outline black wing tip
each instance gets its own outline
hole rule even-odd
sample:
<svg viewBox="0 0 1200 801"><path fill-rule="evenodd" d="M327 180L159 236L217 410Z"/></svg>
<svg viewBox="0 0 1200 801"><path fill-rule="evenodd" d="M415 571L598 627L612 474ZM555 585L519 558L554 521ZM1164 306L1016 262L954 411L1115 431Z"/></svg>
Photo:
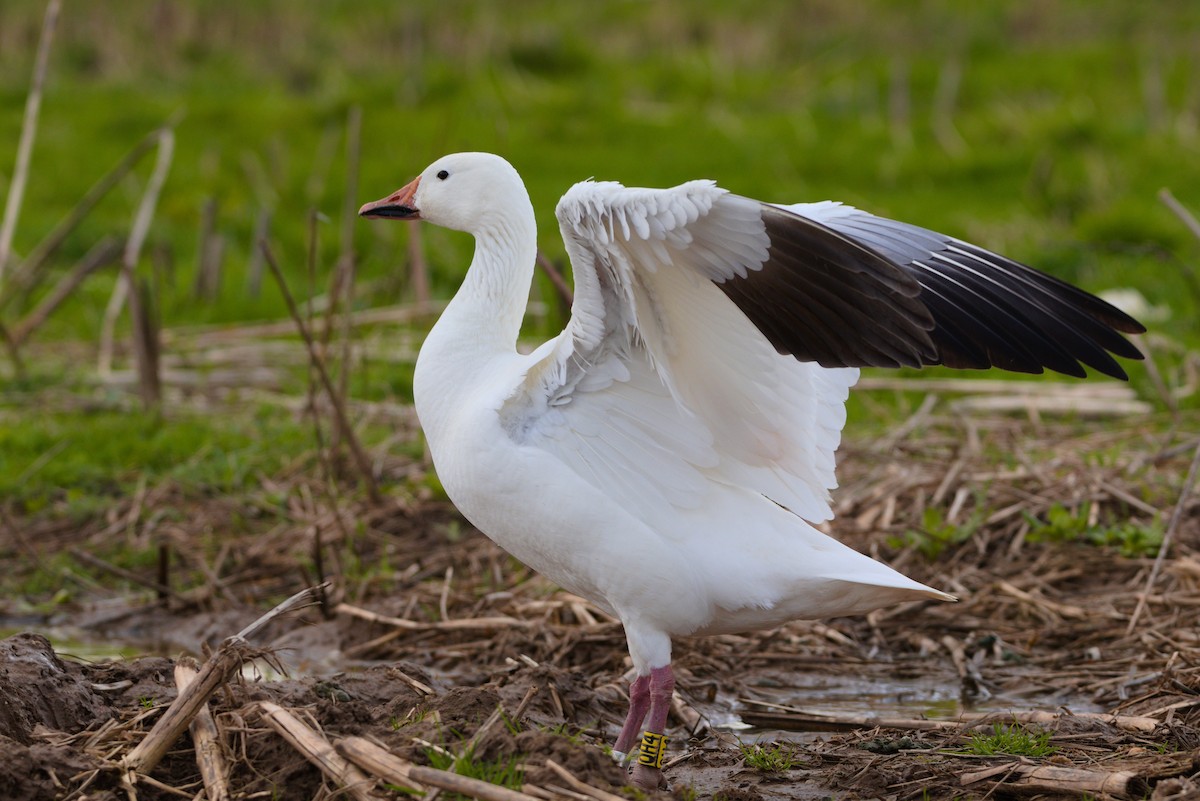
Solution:
<svg viewBox="0 0 1200 801"><path fill-rule="evenodd" d="M940 364L959 369L996 369L1029 374L1055 373L1085 379L1089 369L1122 381L1130 378L1114 357L1142 360L1143 352L1121 334L1144 334L1146 326L1113 304L1063 280L970 243L918 229L958 250L967 262L950 261L951 266L980 271L979 278L938 276L938 265L879 248L838 227L777 206L762 204L762 218L771 244L767 262L743 278L715 282L780 353L827 367L917 367Z"/></svg>

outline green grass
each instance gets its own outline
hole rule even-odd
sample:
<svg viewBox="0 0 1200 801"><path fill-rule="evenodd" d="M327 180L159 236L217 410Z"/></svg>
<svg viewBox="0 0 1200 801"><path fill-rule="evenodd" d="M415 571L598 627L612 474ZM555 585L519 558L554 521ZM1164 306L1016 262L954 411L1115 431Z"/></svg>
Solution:
<svg viewBox="0 0 1200 801"><path fill-rule="evenodd" d="M766 773L776 773L788 771L800 764L794 747L786 744L773 743L766 745L757 744L741 746L741 750L746 766L758 771Z"/></svg>
<svg viewBox="0 0 1200 801"><path fill-rule="evenodd" d="M524 755L514 754L489 760L478 758L469 752L456 756L437 749L426 749L426 755L431 765L435 768L452 772L465 777L472 778L515 790L520 790L524 782ZM454 793L449 793L444 796L449 799L465 799L465 797Z"/></svg>
<svg viewBox="0 0 1200 801"><path fill-rule="evenodd" d="M0 398L0 495L29 514L54 505L62 512L85 516L106 499L133 492L136 488L170 480L191 493L219 493L243 490L255 484L260 474L271 474L292 458L315 448L311 426L265 406L253 414L228 413L215 415L172 413L167 416L145 416L117 406L100 406L93 409L40 409L34 425L21 424L29 415L20 398Z"/></svg>
<svg viewBox="0 0 1200 801"><path fill-rule="evenodd" d="M1193 207L1200 206L1200 158L1188 78L1195 70L1190 36L1200 17L1193 6L1061 0L1028 10L993 0L968 7L943 1L913 9L882 2L801 6L779 2L758 4L752 14L717 2L565 5L533 0L502 10L463 2L417 2L367 9L350 2L244 3L221 0L164 13L145 0L103 10L84 5L65 8L52 60L34 169L15 246L24 253L134 141L176 109L184 109L175 161L149 241L175 264L162 304L166 325L282 316L282 304L269 286L256 298L245 293L245 272L257 210L274 210L273 236L292 277L299 278L307 209L317 207L336 220L346 198L343 130L349 107L364 108L360 188L351 205L389 192L442 152L480 148L504 153L523 171L538 209L543 248L554 258L564 254L551 214L555 201L572 182L591 176L657 186L706 175L741 193L782 201L832 197L981 241L1095 289L1131 284L1175 313L1164 329L1194 342L1197 301L1176 261L1194 258L1197 246L1154 196L1166 184ZM42 3L7 3L0 20L13 33L0 49L0 154L14 153ZM359 222L352 229L364 279L386 279L366 303L396 300L404 290L397 269L404 235L402 226ZM227 274L217 303L195 303L191 294L200 211L209 198L218 200L218 228L226 238ZM126 229L149 164L105 202L68 243L58 270L104 233ZM107 279L96 279L53 323L46 336L91 337L107 293ZM450 292L470 249L466 237L430 231L427 239L439 294ZM961 76L949 118L939 111L939 88L954 67ZM323 225L322 264L330 264L339 244L336 224ZM898 76L904 77L907 112L896 113ZM946 144L947 119L963 144Z"/></svg>
<svg viewBox="0 0 1200 801"><path fill-rule="evenodd" d="M1074 512L1060 504L1054 504L1047 510L1044 521L1026 513L1030 528L1025 538L1032 542L1049 542L1053 543L1082 542L1098 546L1115 548L1122 556L1133 558L1156 555L1165 534L1161 520L1157 519L1145 524L1124 520L1108 524L1088 525L1089 509L1085 506Z"/></svg>
<svg viewBox="0 0 1200 801"><path fill-rule="evenodd" d="M940 507L928 506L922 511L922 525L920 529L910 528L903 535L889 538L889 545L896 548L913 546L928 560L935 560L946 550L969 540L980 527L987 516L987 508L977 503L968 520L962 523L952 523L945 520L945 514Z"/></svg>
<svg viewBox="0 0 1200 801"><path fill-rule="evenodd" d="M1006 726L996 723L990 733L982 732L973 733L966 749L968 753L984 756L1004 755L1025 756L1037 758L1049 756L1056 752L1057 748L1050 744L1051 733L1046 731L1031 731L1018 725Z"/></svg>

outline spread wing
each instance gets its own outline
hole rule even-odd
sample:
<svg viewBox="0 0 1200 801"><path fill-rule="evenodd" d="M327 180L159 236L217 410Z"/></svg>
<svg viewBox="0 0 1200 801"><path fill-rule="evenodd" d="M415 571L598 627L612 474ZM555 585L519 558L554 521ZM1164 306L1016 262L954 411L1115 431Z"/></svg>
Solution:
<svg viewBox="0 0 1200 801"><path fill-rule="evenodd" d="M748 487L813 522L829 518L828 490L834 487L834 455L845 419L844 402L860 366L945 365L1081 373L1080 361L1114 375L1125 375L1107 352L1134 358L1138 352L1114 330L1141 331L1137 323L1095 297L1001 257L931 232L830 203L779 207L733 195L704 180L664 190L632 189L613 183L584 182L573 187L558 204L557 215L577 282L572 318L564 332L533 354L530 368L500 412L515 440L552 452L570 468L647 520L677 508L694 508L721 486Z"/></svg>
<svg viewBox="0 0 1200 801"><path fill-rule="evenodd" d="M1122 380L1127 374L1109 353L1131 359L1142 359L1141 352L1118 332L1140 333L1146 330L1140 323L1106 302L1056 278L969 243L913 225L879 217L842 204L827 202L765 208L764 217L772 241L780 244L776 258L748 281L731 281L723 288L749 315L762 314L764 332L784 330L771 341L781 350L828 365L886 366L944 364L951 367L982 369L994 366L1018 372L1041 373L1046 368L1077 377L1086 376L1082 364ZM773 313L762 308L765 299L809 293L846 275L838 265L838 252L831 257L807 242L824 240L823 230L843 237L880 255L904 275L908 292L917 289L915 298L933 320L925 342L915 339L916 347L900 350L893 359L864 348L865 342L844 342L850 335L826 318L810 338L799 328L785 329L788 318L771 320ZM861 338L874 344L897 321L885 312L882 326L873 320ZM826 307L810 301L811 314L820 315Z"/></svg>

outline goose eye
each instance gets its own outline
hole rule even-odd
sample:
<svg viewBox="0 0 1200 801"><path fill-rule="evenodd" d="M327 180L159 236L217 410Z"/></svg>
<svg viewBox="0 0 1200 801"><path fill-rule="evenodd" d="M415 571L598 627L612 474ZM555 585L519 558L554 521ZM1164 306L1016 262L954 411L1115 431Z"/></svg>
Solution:
<svg viewBox="0 0 1200 801"><path fill-rule="evenodd" d="M437 179L445 181L449 176L449 172L445 170L442 170L437 173Z"/></svg>

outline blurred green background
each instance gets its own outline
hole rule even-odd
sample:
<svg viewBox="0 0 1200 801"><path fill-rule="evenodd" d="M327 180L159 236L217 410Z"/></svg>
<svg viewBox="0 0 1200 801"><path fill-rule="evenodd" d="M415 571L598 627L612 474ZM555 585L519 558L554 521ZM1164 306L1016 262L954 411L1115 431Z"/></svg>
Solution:
<svg viewBox="0 0 1200 801"><path fill-rule="evenodd" d="M228 238L228 271L219 303L197 305L185 292L167 299L163 324L282 315L276 292L248 300L240 275L259 208L274 210L273 234L292 255L302 251L307 210L315 207L336 218L344 199L343 135L350 106L363 108L361 202L391 192L442 153L474 148L505 154L524 175L539 211L543 250L561 256L552 206L571 183L591 176L654 187L709 176L734 191L779 202L833 198L980 241L1094 289L1130 284L1189 319L1196 307L1175 260L1196 256L1187 232L1154 197L1166 185L1193 208L1200 203L1200 6L1192 2L774 2L465 3L461 2L159 2L87 3L67 1L52 54L31 180L16 239L18 253L27 250L146 132L180 109L177 153L149 241L171 249L182 280L193 268L202 207L210 197L218 202L218 227ZM0 184L8 186L44 3L8 0L0 8ZM74 235L62 261L81 255L101 234L126 229L141 190L133 178ZM367 277L397 270L403 227L361 223L354 230ZM97 283L86 302L59 317L58 332L88 337L106 291ZM470 243L443 244L451 258L431 260L449 291ZM325 234L330 255L337 245L333 226Z"/></svg>
<svg viewBox="0 0 1200 801"><path fill-rule="evenodd" d="M541 248L555 261L564 258L552 208L572 182L590 177L658 187L706 176L739 193L777 202L834 199L970 239L1096 291L1131 286L1170 314L1152 327L1186 351L1197 344L1197 241L1155 196L1165 186L1194 210L1200 200L1200 3L1042 0L1035 2L682 2L351 2L311 0L89 3L66 0L54 43L28 188L14 243L17 254L27 253L142 136L178 111L177 150L139 270L156 276L163 327L285 317L286 311L270 279L256 295L246 287L255 222L264 210L271 213L270 236L295 287L303 287L307 218L313 208L331 219L321 226L321 288L337 255L341 209L390 193L442 153L470 149L500 152L523 173L539 214ZM116 272L110 270L89 280L37 336L29 377L17 381L6 364L0 368L0 490L19 494L36 473L48 483L79 481L79 471L28 470L56 442L102 428L111 439L168 440L164 453L112 455L112 470L129 477L147 464L180 462L199 448L239 453L264 432L252 424L244 438L212 445L212 424L196 423L195 437L163 436L164 422L129 424L62 411L50 415L37 399L46 382L71 382L94 358L94 341ZM28 0L0 4L0 190L7 191L45 5ZM401 303L409 299L403 224L355 222L352 230L359 263L361 307ZM48 269L60 275L103 235L126 233L154 159L148 157L73 234ZM463 236L427 228L424 243L437 297L450 295L469 257L471 242ZM203 209L212 202L225 248L220 294L199 301L193 291ZM346 198L346 121L354 107L362 108L361 163L357 197ZM407 380L376 371L354 389L365 397L406 398ZM563 320L554 314L531 324L530 336L550 335ZM36 292L5 310L9 322L39 301Z"/></svg>

